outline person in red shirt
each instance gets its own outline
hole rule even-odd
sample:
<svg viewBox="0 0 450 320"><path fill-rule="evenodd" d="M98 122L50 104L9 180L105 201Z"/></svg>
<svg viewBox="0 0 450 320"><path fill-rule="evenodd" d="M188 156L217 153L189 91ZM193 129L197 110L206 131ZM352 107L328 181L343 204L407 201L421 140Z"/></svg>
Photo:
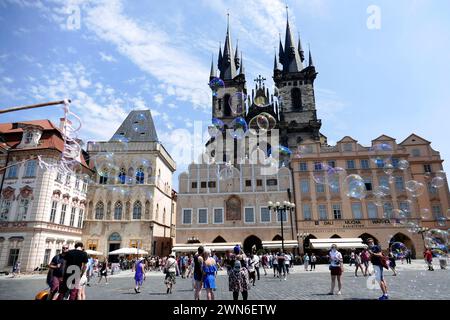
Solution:
<svg viewBox="0 0 450 320"><path fill-rule="evenodd" d="M424 253L424 257L426 262L428 266L428 271L434 271L433 265L432 264L432 260L433 258L432 253L430 249L426 249Z"/></svg>

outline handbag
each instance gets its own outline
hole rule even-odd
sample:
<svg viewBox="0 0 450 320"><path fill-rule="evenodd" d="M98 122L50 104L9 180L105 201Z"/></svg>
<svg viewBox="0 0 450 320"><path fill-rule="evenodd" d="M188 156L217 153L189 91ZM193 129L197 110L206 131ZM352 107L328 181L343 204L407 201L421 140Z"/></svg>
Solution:
<svg viewBox="0 0 450 320"><path fill-rule="evenodd" d="M389 269L389 259L388 257L383 255L380 259L382 265L385 269Z"/></svg>

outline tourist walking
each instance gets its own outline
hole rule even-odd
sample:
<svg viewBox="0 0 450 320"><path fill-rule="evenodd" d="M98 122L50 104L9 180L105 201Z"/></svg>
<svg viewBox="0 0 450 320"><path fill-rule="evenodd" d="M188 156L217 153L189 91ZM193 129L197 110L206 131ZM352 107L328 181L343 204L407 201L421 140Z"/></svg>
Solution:
<svg viewBox="0 0 450 320"><path fill-rule="evenodd" d="M274 273L274 277L279 276L277 277L281 277L280 272L279 274L278 264L278 260L277 255L274 254L272 257L272 264Z"/></svg>
<svg viewBox="0 0 450 320"><path fill-rule="evenodd" d="M257 280L260 280L260 266L261 260L259 256L255 253L252 253L251 258L252 262L256 272Z"/></svg>
<svg viewBox="0 0 450 320"><path fill-rule="evenodd" d="M361 253L355 253L355 277L357 277L358 269L361 269L361 272L364 276L363 263L362 265Z"/></svg>
<svg viewBox="0 0 450 320"><path fill-rule="evenodd" d="M308 268L310 259L308 254L306 252L303 257L304 263L304 267L305 271L308 271Z"/></svg>
<svg viewBox="0 0 450 320"><path fill-rule="evenodd" d="M65 264L64 256L65 256L69 249L68 245L63 245L61 253L53 257L48 267L49 269L49 273L48 277L50 281L49 280L50 293L48 299L50 300L54 300L58 299L58 291L63 280L63 276Z"/></svg>
<svg viewBox="0 0 450 320"><path fill-rule="evenodd" d="M140 293L140 289L143 284L143 281L145 281L145 267L144 258L142 257L137 260L135 268L135 274L134 278L135 282L135 287L134 289L137 294Z"/></svg>
<svg viewBox="0 0 450 320"><path fill-rule="evenodd" d="M202 288L203 272L202 273L203 259L204 247L200 245L197 251L197 252L194 256L193 261L194 265L193 269L194 287L194 299L196 300L200 300L200 293Z"/></svg>
<svg viewBox="0 0 450 320"><path fill-rule="evenodd" d="M367 249L364 249L361 253L361 260L364 267L364 276L371 275L371 273L367 271L369 270L370 254Z"/></svg>
<svg viewBox="0 0 450 320"><path fill-rule="evenodd" d="M176 274L179 273L179 270L176 258L174 253L171 253L165 263L164 269L164 273L166 274L164 282L165 283L167 288L166 293L167 294L171 294L172 292L173 287L176 283Z"/></svg>
<svg viewBox="0 0 450 320"><path fill-rule="evenodd" d="M433 268L432 260L433 258L432 253L430 249L426 249L424 253L424 258L426 262L428 267L428 271L434 271L434 266Z"/></svg>
<svg viewBox="0 0 450 320"><path fill-rule="evenodd" d="M394 260L396 260L394 255L391 251L389 254L389 267L393 272L393 276L396 276L397 275L396 268L395 270L396 266L396 261Z"/></svg>
<svg viewBox="0 0 450 320"><path fill-rule="evenodd" d="M310 259L310 270L311 272L314 268L315 271L316 261L317 263L317 258L314 253L312 253Z"/></svg>
<svg viewBox="0 0 450 320"><path fill-rule="evenodd" d="M387 284L384 278L382 261L383 257L381 249L381 246L374 244L374 240L371 238L367 238L369 248L368 253L369 251L371 258L370 257L374 270L376 279L379 283L383 294L378 300L389 300L388 293Z"/></svg>
<svg viewBox="0 0 450 320"><path fill-rule="evenodd" d="M250 282L251 282L253 286L255 286L256 278L256 273L253 259L249 258L246 258L245 260L245 264L248 270L249 274Z"/></svg>
<svg viewBox="0 0 450 320"><path fill-rule="evenodd" d="M64 265L63 280L60 284L58 295L58 300L64 299L66 294L69 293L69 300L76 300L78 296L79 287L75 284L80 281L84 274L86 270L86 265L88 261L88 257L81 242L77 242L75 245L75 249L68 251L64 257L65 261ZM70 283L68 283L69 276L73 281ZM73 275L80 277L79 279L73 278Z"/></svg>
<svg viewBox="0 0 450 320"><path fill-rule="evenodd" d="M406 262L407 264L411 264L411 259L412 253L410 249L407 249L406 252L405 256Z"/></svg>
<svg viewBox="0 0 450 320"><path fill-rule="evenodd" d="M20 276L20 271L21 265L20 261L16 261L14 264L12 272L12 276L13 278L17 276Z"/></svg>
<svg viewBox="0 0 450 320"><path fill-rule="evenodd" d="M247 269L241 266L241 262L238 260L234 262L234 267L228 272L229 280L229 291L232 291L234 301L237 301L239 297L239 293L241 293L243 300L247 300L248 296L248 291L250 288L249 274Z"/></svg>
<svg viewBox="0 0 450 320"><path fill-rule="evenodd" d="M329 253L330 263L329 270L330 268L331 278L331 288L329 293L328 294L333 296L334 292L335 284L337 278L338 286L338 290L337 295L341 295L342 284L341 281L341 277L343 270L343 258L341 253L337 250L337 245L332 243L331 250Z"/></svg>
<svg viewBox="0 0 450 320"><path fill-rule="evenodd" d="M98 283L99 285L101 281L104 276L106 284L108 284L107 275L107 260L106 257L102 264L100 270L99 275L100 277Z"/></svg>
<svg viewBox="0 0 450 320"><path fill-rule="evenodd" d="M287 280L286 276L285 263L285 255L283 251L281 251L278 255L277 260L278 258L278 271L280 279L281 282L282 272L283 274L284 280Z"/></svg>
<svg viewBox="0 0 450 320"><path fill-rule="evenodd" d="M208 249L204 249L204 258L205 260L203 264L202 270L204 275L203 278L203 284L206 291L207 296L207 300L213 300L215 299L213 290L216 289L216 285L215 280L217 269L217 265L215 259L211 257L211 251Z"/></svg>

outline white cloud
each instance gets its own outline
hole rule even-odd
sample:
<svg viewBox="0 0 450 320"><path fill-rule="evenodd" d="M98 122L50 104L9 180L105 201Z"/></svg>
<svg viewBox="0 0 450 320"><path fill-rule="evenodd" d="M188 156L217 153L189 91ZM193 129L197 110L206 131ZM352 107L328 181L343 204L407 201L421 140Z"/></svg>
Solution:
<svg viewBox="0 0 450 320"><path fill-rule="evenodd" d="M104 1L88 7L83 10L86 15L83 19L84 25L98 37L103 40L113 44L121 54L127 57L140 68L168 87L167 92L178 100L185 101L190 101L198 108L204 108L209 105L209 98L196 91L205 86L205 74L208 74L208 64L200 61L186 50L170 40L169 36L157 26L149 23L144 26L137 23L123 13L123 7L120 0Z"/></svg>
<svg viewBox="0 0 450 320"><path fill-rule="evenodd" d="M12 78L8 77L3 77L3 81L6 83L10 83L9 84L14 82L14 80Z"/></svg>
<svg viewBox="0 0 450 320"><path fill-rule="evenodd" d="M117 62L117 60L111 55L106 54L102 52L99 52L99 54L101 58L102 61L111 62Z"/></svg>
<svg viewBox="0 0 450 320"><path fill-rule="evenodd" d="M175 104L171 103L170 102L167 106L171 109L177 109L178 108Z"/></svg>
<svg viewBox="0 0 450 320"><path fill-rule="evenodd" d="M153 97L155 102L160 105L163 103L164 99L163 95L161 94L157 94Z"/></svg>

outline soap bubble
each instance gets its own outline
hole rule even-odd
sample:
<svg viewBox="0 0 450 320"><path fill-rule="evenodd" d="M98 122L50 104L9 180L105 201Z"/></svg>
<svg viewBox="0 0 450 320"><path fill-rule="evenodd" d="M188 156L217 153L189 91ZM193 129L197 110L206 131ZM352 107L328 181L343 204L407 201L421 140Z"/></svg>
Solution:
<svg viewBox="0 0 450 320"><path fill-rule="evenodd" d="M361 177L361 176L354 174L348 175L345 179L346 192L347 196L358 199L362 199L365 198L366 194L366 187L364 181Z"/></svg>

